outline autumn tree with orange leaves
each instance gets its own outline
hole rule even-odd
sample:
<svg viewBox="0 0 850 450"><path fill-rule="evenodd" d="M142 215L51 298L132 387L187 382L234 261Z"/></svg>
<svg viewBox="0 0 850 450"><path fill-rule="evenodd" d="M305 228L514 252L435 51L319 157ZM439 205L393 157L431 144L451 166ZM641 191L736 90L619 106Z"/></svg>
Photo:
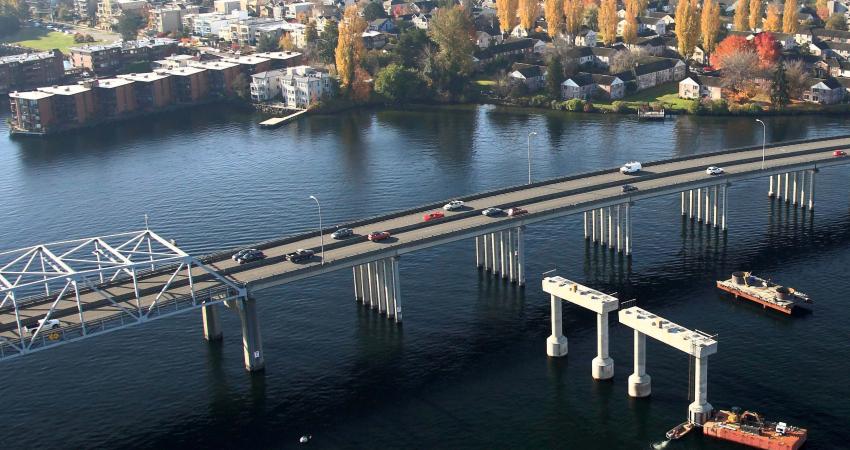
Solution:
<svg viewBox="0 0 850 450"><path fill-rule="evenodd" d="M584 16L584 4L583 0L563 0L563 6L565 18L565 23L566 33L573 39L581 29Z"/></svg>
<svg viewBox="0 0 850 450"><path fill-rule="evenodd" d="M563 0L545 0L544 5L544 15L547 26L547 34L553 38L560 32L564 22L564 11Z"/></svg>
<svg viewBox="0 0 850 450"><path fill-rule="evenodd" d="M783 15L783 20L782 31L785 33L796 33L799 25L797 13L797 0L785 0Z"/></svg>
<svg viewBox="0 0 850 450"><path fill-rule="evenodd" d="M779 32L782 28L782 21L780 15L778 6L774 3L770 3L767 8L767 15L763 25L764 31Z"/></svg>
<svg viewBox="0 0 850 450"><path fill-rule="evenodd" d="M761 21L762 15L762 0L750 0L749 5L749 12L748 23L750 30L756 30L759 26Z"/></svg>
<svg viewBox="0 0 850 450"><path fill-rule="evenodd" d="M678 51L687 60L693 53L698 41L700 35L700 31L698 9L699 5L697 0L679 0L675 13L675 32L678 42Z"/></svg>
<svg viewBox="0 0 850 450"><path fill-rule="evenodd" d="M502 33L510 33L517 24L517 18L518 0L496 0L496 11Z"/></svg>
<svg viewBox="0 0 850 450"><path fill-rule="evenodd" d="M519 12L520 26L528 32L532 30L538 15L538 4L537 0L519 0Z"/></svg>
<svg viewBox="0 0 850 450"><path fill-rule="evenodd" d="M611 45L616 43L618 18L617 13L617 0L602 0L597 19L600 33L604 45Z"/></svg>
<svg viewBox="0 0 850 450"><path fill-rule="evenodd" d="M780 57L781 51L780 45L772 35L768 33L759 33L753 40L753 44L759 57L759 66L763 69L772 69Z"/></svg>
<svg viewBox="0 0 850 450"><path fill-rule="evenodd" d="M734 29L737 31L747 31L748 19L748 0L738 0L735 10L734 17Z"/></svg>
<svg viewBox="0 0 850 450"><path fill-rule="evenodd" d="M349 88L354 80L356 71L360 66L360 60L364 50L362 35L367 26L365 21L362 19L356 6L352 5L346 8L344 12L343 18L340 22L338 28L339 33L337 46L335 50L335 58L336 68L341 88L344 90Z"/></svg>
<svg viewBox="0 0 850 450"><path fill-rule="evenodd" d="M721 27L720 18L720 7L718 2L713 0L705 0L702 8L700 22L701 34L703 50L709 54L713 52L717 44L717 38Z"/></svg>

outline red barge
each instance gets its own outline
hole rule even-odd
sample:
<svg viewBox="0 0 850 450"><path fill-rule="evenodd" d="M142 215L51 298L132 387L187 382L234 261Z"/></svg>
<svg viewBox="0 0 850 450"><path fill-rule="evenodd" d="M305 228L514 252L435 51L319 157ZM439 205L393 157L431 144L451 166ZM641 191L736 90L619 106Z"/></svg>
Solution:
<svg viewBox="0 0 850 450"><path fill-rule="evenodd" d="M796 309L800 308L807 309L804 305L812 302L808 296L791 288L781 286L753 275L749 272L734 272L729 280L716 281L718 288L731 294L738 298L743 298L761 305L765 308L770 308L789 315L793 314Z"/></svg>
<svg viewBox="0 0 850 450"><path fill-rule="evenodd" d="M758 413L747 411L741 413L739 408L733 408L732 411L719 410L714 417L703 425L703 431L704 435L734 442L756 448L768 450L797 450L805 443L808 430L788 425L783 422L767 422Z"/></svg>

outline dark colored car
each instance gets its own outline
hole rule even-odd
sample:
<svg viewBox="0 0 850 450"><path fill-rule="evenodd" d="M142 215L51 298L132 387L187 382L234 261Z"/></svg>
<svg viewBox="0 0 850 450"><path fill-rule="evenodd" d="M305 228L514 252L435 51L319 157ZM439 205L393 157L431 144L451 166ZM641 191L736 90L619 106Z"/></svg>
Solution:
<svg viewBox="0 0 850 450"><path fill-rule="evenodd" d="M294 252L290 253L286 255L286 259L291 262L296 263L311 259L315 255L315 251L308 249L299 249Z"/></svg>
<svg viewBox="0 0 850 450"><path fill-rule="evenodd" d="M368 240L373 241L379 241L384 240L390 237L391 235L389 232L385 231L375 231L368 234Z"/></svg>
<svg viewBox="0 0 850 450"><path fill-rule="evenodd" d="M622 192L626 192L637 191L638 189L637 187L629 184L627 184L622 186Z"/></svg>
<svg viewBox="0 0 850 450"><path fill-rule="evenodd" d="M266 258L266 255L262 251L258 250L252 250L245 253L236 259L239 264L243 264L261 260Z"/></svg>

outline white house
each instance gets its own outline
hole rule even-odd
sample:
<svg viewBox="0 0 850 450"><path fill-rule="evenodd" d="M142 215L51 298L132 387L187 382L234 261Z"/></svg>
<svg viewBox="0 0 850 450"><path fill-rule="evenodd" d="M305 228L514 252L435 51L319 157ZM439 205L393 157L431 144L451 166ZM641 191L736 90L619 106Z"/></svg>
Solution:
<svg viewBox="0 0 850 450"><path fill-rule="evenodd" d="M298 66L284 69L284 74L280 79L280 89L284 103L288 108L295 109L305 109L317 102L323 97L331 93L330 77L327 73L319 71L309 66Z"/></svg>
<svg viewBox="0 0 850 450"><path fill-rule="evenodd" d="M281 79L285 74L284 70L273 70L262 72L252 75L252 81L250 85L251 99L255 102L262 102L269 101L278 97L281 93Z"/></svg>

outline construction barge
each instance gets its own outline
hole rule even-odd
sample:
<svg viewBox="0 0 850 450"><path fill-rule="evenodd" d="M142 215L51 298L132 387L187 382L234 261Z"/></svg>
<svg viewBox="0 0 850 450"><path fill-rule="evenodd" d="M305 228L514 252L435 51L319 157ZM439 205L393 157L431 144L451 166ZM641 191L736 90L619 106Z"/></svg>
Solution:
<svg viewBox="0 0 850 450"><path fill-rule="evenodd" d="M756 448L770 450L797 450L804 444L807 438L807 430L802 428L787 425L785 422L766 422L760 414L750 411L740 412L740 408L732 408L732 411L719 410L714 417L703 425L703 434L712 437L738 443Z"/></svg>
<svg viewBox="0 0 850 450"><path fill-rule="evenodd" d="M799 309L809 309L805 305L811 303L810 297L792 288L782 286L753 275L749 272L734 272L729 280L716 281L718 288L731 294L736 298L740 297L761 305L765 308L769 308L790 315Z"/></svg>

